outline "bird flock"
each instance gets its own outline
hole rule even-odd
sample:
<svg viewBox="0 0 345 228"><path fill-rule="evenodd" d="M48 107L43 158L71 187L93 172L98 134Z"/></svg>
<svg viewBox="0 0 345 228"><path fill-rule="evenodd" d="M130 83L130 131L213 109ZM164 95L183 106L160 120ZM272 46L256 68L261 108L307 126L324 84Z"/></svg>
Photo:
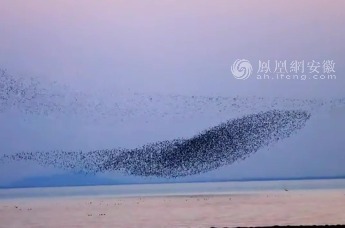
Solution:
<svg viewBox="0 0 345 228"><path fill-rule="evenodd" d="M151 96L140 94L125 96L121 99L110 101L91 99L88 95L74 92L65 87L60 87L55 83L46 87L37 80L17 78L4 71L0 71L0 114L13 109L26 114L42 116L53 116L57 118L62 115L69 116L73 115L96 119L113 118L121 121L135 116L143 118L149 116L153 119L158 115L163 118L205 113L208 109L213 108L218 115L226 115L231 112L239 112L247 114L235 118L229 119L218 125L205 130L198 134L189 138L182 138L150 143L134 149L121 148L91 151L49 151L23 152L11 154L6 154L0 157L0 162L19 161L34 161L43 166L49 166L80 173L94 173L119 171L131 175L173 178L204 173L246 158L264 147L289 137L304 127L311 116L311 111L324 105L325 101L315 100L275 99L268 100L255 97L247 98L235 97L175 96L171 95L159 96ZM335 99L327 102L332 105L345 104L344 99Z"/></svg>
<svg viewBox="0 0 345 228"><path fill-rule="evenodd" d="M192 119L196 117L213 118L222 122L234 117L276 109L283 110L305 110L311 112L325 106L331 107L345 104L345 98L327 100L315 99L305 99L283 98L276 97L270 98L266 98L254 96L242 97L238 96L232 97L216 96L218 97L206 96L197 96L158 94L149 94L126 92L105 92L99 91L96 95L92 92L79 91L55 82L34 78L13 76L0 68L0 114L14 110L27 116L29 120L32 115L40 117L63 118L67 117L82 120L87 123L100 122L106 122L111 124L124 123L138 119L147 122L155 122L157 118L171 120L184 120Z"/></svg>
<svg viewBox="0 0 345 228"><path fill-rule="evenodd" d="M310 113L303 111L285 111L273 110L267 112L249 115L244 117L228 121L205 131L189 139L177 139L169 141L164 141L148 144L135 149L120 149L91 151L86 153L81 152L50 151L52 152L24 152L11 155L5 155L2 159L18 161L35 161L42 165L55 167L80 173L92 173L116 171L121 171L130 175L143 176L151 176L173 178L197 174L213 170L225 165L231 164L237 160L243 160L263 147L288 137L304 126L306 122L310 117Z"/></svg>

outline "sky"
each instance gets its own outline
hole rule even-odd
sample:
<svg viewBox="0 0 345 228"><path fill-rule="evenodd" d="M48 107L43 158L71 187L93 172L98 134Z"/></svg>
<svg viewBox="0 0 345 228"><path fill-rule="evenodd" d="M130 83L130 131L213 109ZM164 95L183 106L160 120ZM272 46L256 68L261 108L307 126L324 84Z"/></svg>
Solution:
<svg viewBox="0 0 345 228"><path fill-rule="evenodd" d="M281 1L267 0L257 1L189 0L179 1L165 0L131 1L59 0L0 0L0 67L12 74L25 78L34 77L43 82L53 82L66 86L72 91L87 93L89 98L100 92L198 96L253 96L308 99L319 99L344 98L345 48L343 42L345 34L343 10L345 2L341 0L328 1L324 0ZM12 110L0 113L0 155L32 150L91 150L100 148L133 147L147 143L177 137L189 137L203 129L225 120L226 116L217 116L215 110L209 110L209 115L199 115L193 112L193 118L181 119L157 119L155 123L141 124L147 120L141 116L130 122L113 126L107 123L84 122L67 115L55 119L51 116L27 116ZM345 175L345 158L343 136L345 132L344 106L315 112L305 128L295 136L261 151L244 161L212 172L191 177L187 180L221 178L253 178L319 176L334 176ZM334 60L336 80L272 80L260 81L255 78L259 60L301 60L310 61ZM57 174L61 171L32 164L8 164L0 168L0 183L10 183L32 176ZM234 79L230 67L236 59L247 59L252 63L254 70L252 77L246 80ZM138 178L106 173L106 177L127 179ZM234 115L229 113L229 119Z"/></svg>

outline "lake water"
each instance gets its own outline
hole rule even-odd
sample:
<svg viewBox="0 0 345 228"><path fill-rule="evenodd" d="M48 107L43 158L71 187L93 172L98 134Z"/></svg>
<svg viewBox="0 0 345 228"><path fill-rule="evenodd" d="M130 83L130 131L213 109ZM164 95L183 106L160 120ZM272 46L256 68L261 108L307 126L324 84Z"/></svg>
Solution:
<svg viewBox="0 0 345 228"><path fill-rule="evenodd" d="M291 190L313 190L317 189L321 190L332 189L345 189L345 179L328 179L326 180L292 180L270 181L244 181L222 182L194 183L153 184L124 185L102 186L65 187L26 188L6 189L0 189L0 200L16 198L49 197L122 197L131 196L184 195L215 194L224 194L231 193L235 194L242 193L249 193L253 191L284 191L284 189Z"/></svg>

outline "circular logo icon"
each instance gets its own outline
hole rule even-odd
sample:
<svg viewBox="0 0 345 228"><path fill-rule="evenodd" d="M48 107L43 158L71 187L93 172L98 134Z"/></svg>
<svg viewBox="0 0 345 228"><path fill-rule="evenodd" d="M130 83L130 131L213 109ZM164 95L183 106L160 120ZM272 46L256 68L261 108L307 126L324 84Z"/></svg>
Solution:
<svg viewBox="0 0 345 228"><path fill-rule="evenodd" d="M233 75L236 79L240 79L244 80L248 78L251 74L253 69L252 70L252 66L248 60L244 59L237 59L233 64L231 68L231 71Z"/></svg>

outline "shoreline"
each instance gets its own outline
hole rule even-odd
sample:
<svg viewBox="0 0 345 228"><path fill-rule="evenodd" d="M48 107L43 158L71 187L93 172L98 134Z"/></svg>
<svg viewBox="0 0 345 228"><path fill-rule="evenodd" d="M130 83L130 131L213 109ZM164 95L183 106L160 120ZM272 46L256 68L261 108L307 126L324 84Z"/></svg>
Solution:
<svg viewBox="0 0 345 228"><path fill-rule="evenodd" d="M279 194L277 195L291 193L295 194L320 193L344 192L345 195L345 189L298 189L296 190L287 190L289 191L281 190L247 190L243 191L221 192L203 192L205 193L199 192L194 193L158 194L147 194L135 195L137 194L129 195L110 195L112 194L106 195L78 195L56 196L36 196L20 197L4 198L0 198L0 203L3 201L26 200L38 201L43 200L62 200L67 199L65 200L71 199L69 200L78 199L87 199L91 198L96 199L121 199L144 198L179 198L192 197L190 198L197 197L217 197L240 196L245 196L258 195L256 196L271 194L269 195Z"/></svg>
<svg viewBox="0 0 345 228"><path fill-rule="evenodd" d="M0 227L78 227L218 227L251 226L298 225L330 225L345 224L345 189L336 190L311 190L289 191L265 191L237 194L213 194L172 196L110 197L94 197L90 196L70 198L53 197L49 198L34 198L8 199L0 202Z"/></svg>

